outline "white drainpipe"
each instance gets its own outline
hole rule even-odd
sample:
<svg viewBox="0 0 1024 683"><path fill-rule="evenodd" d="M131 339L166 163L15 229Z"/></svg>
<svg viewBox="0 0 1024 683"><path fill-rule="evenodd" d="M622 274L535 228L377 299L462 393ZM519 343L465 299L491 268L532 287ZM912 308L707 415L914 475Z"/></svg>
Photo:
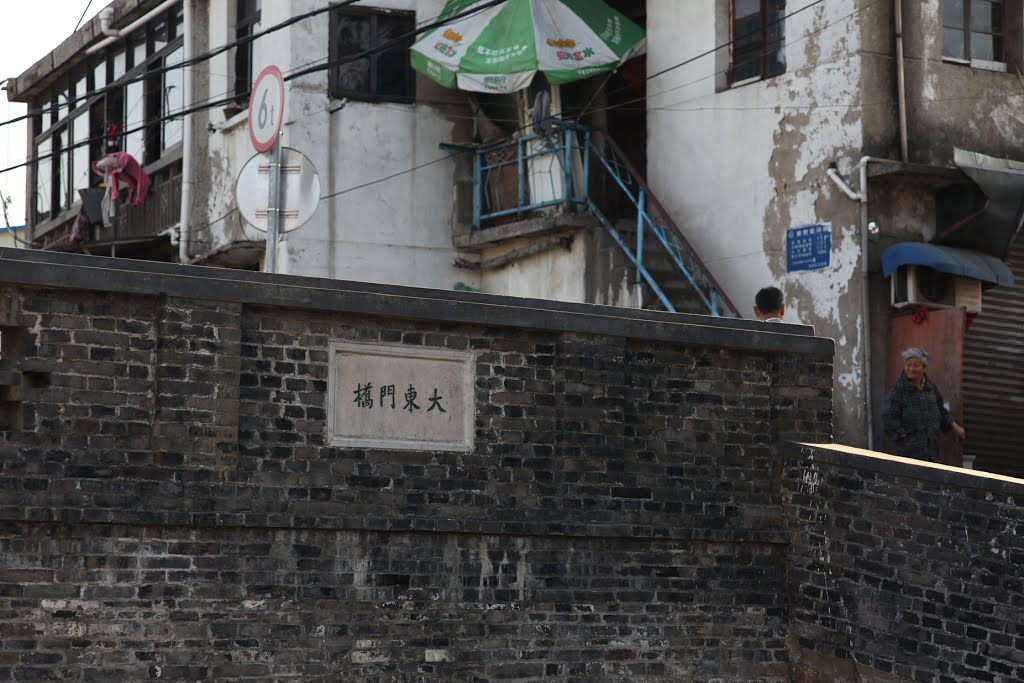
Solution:
<svg viewBox="0 0 1024 683"><path fill-rule="evenodd" d="M182 186L180 202L179 237L178 243L179 253L179 263L186 264L190 261L189 250L191 239L190 223L191 217L192 173L192 143L193 113L184 114L182 154ZM192 55L193 29L193 0L184 0L183 5L183 61L189 60ZM193 104L193 67L185 67L183 75L183 94L184 108L189 109Z"/></svg>
<svg viewBox="0 0 1024 683"><path fill-rule="evenodd" d="M872 388L871 319L869 273L869 238L868 183L867 167L870 162L888 161L864 155L858 163L860 192L854 192L833 167L827 170L828 177L850 198L859 202L860 216L861 266L862 286L862 321L863 339L862 354L863 378L862 384L865 408L865 430L869 449L874 448L873 418L874 404Z"/></svg>
<svg viewBox="0 0 1024 683"><path fill-rule="evenodd" d="M101 31L108 37L88 48L85 53L90 54L97 52L143 25L159 14L165 11L175 4L179 0L166 0L160 5L128 25L119 29L112 29L111 24L113 17L113 8L108 6L99 13Z"/></svg>

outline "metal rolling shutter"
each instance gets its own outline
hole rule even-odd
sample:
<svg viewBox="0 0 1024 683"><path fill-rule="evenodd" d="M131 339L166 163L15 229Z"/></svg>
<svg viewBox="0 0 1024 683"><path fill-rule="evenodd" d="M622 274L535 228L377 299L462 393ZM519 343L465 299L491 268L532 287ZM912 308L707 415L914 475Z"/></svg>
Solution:
<svg viewBox="0 0 1024 683"><path fill-rule="evenodd" d="M983 309L969 329L964 342L964 375L963 380L964 424L968 438L963 453L976 455L975 469L1015 476L1024 476L1024 239L1017 238L1006 260L1014 275L1015 285L1011 287L995 287L985 291L983 298Z"/></svg>

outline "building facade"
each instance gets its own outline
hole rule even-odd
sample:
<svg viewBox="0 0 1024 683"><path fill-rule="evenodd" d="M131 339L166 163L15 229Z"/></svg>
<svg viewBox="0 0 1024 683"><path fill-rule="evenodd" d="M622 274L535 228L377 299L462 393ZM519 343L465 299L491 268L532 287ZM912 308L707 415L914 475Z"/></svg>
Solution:
<svg viewBox="0 0 1024 683"><path fill-rule="evenodd" d="M930 370L969 433L965 452L948 445L949 463L971 454L987 469L1016 472L1011 428L1024 417L1024 376L1015 375L1024 344L1013 331L1024 306L1008 272L1024 269L1012 246L1019 220L1020 101L1022 92L1016 66L1023 59L1020 0L895 2L749 0L609 2L647 30L646 54L609 75L550 89L550 109L535 114L543 79L513 97L446 90L409 69L411 35L440 15L442 0L383 0L328 6L320 0L262 3L257 0L119 0L12 83L12 96L39 110L28 147L37 162L27 190L35 198L30 235L37 247L252 269L264 267L265 236L240 213L235 188L242 169L255 154L246 125L253 77L271 63L285 74L282 144L301 152L317 171L321 195L307 223L285 234L275 252L280 273L750 317L754 291L773 283L786 291L787 321L802 322L835 339L836 440L883 449L880 416L885 389L899 374L898 348L913 343L928 346L935 359ZM151 175L150 198L141 206L120 206L110 225L92 223L84 240L74 225L80 211L103 194L90 162L113 150L131 153ZM1001 274L937 271L934 247L963 250ZM788 251L811 226L827 243L823 261L796 267ZM541 131L532 124L548 112L574 123ZM912 291L892 306L892 282ZM926 297L925 276L942 290ZM891 251L901 242L926 248Z"/></svg>
<svg viewBox="0 0 1024 683"><path fill-rule="evenodd" d="M953 412L967 423L968 439L961 454L949 442L948 462L959 464L961 455L975 455L988 470L1020 472L1005 434L1024 417L1020 411L1024 380L1013 371L1024 350L1024 341L1010 331L1024 313L1018 289L1001 282L964 280L976 299L912 297L899 308L892 307L892 280L882 259L898 242L961 248L998 268L1002 258L1019 275L1023 265L1011 247L1020 219L1020 167L1009 160L1024 159L1018 111L1023 93L1016 66L1022 59L1020 2L765 2L721 1L702 3L648 2L648 176L652 185L733 299L746 302L764 284L777 284L786 292L787 319L798 320L835 339L836 438L838 442L884 448L879 419L886 387L900 374L898 351L914 342L933 351L929 373L938 379ZM828 267L800 271L787 262L787 232L797 227L823 224L830 228L831 250ZM944 285L956 283L949 274L923 270ZM919 255L903 265L923 264L928 258Z"/></svg>

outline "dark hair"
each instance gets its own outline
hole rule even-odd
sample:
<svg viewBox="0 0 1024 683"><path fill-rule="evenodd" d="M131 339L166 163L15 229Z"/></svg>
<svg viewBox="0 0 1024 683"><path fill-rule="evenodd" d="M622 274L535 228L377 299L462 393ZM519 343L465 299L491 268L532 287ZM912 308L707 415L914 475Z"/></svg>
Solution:
<svg viewBox="0 0 1024 683"><path fill-rule="evenodd" d="M783 307L783 292L778 288L773 286L769 286L758 291L755 297L755 305L761 313L772 313L777 312Z"/></svg>

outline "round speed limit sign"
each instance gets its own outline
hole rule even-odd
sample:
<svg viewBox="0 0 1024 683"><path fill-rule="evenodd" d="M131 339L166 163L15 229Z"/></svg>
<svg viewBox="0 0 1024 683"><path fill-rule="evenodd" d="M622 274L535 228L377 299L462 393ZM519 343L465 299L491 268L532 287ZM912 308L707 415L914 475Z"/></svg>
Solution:
<svg viewBox="0 0 1024 683"><path fill-rule="evenodd" d="M270 151L276 141L282 124L284 101L284 85L282 73L276 66L266 66L256 78L250 97L248 113L248 126L250 139L255 149L260 153Z"/></svg>

